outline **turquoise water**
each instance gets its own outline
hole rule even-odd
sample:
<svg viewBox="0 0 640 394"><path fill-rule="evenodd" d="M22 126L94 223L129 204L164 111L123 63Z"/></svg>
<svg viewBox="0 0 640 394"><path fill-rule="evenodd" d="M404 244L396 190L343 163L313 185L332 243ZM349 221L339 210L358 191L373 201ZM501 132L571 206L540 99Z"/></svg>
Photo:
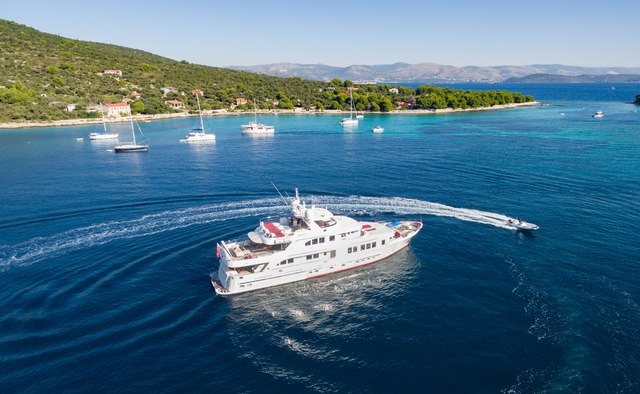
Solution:
<svg viewBox="0 0 640 394"><path fill-rule="evenodd" d="M206 117L205 125L218 135L215 145L194 146L177 143L196 119L176 119L140 124L151 148L147 154L115 155L110 144L92 143L86 138L94 126L0 131L0 353L0 386L6 391L89 391L381 392L640 392L640 274L638 246L640 183L640 108L628 103L640 90L640 85L526 85L513 88L545 102L543 107L442 115L367 115L358 127L348 131L338 124L341 117L312 115L262 117L278 131L272 138L243 138L238 127L249 117ZM215 296L208 276L217 269L215 242L240 236L255 227L257 219L283 210L270 181L290 193L298 186L303 196L338 213L362 219L422 219L425 226L409 248L378 264L336 275L224 299ZM497 215L522 218L541 226L533 235L513 232L503 227ZM369 132L378 123L386 129L381 135ZM597 109L606 112L603 120L590 117ZM479 87L511 89L513 85Z"/></svg>

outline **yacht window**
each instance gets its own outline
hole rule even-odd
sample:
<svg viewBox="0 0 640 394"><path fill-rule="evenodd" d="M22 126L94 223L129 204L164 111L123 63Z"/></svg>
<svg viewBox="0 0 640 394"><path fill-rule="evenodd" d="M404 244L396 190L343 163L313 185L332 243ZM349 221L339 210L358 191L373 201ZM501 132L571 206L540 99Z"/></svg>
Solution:
<svg viewBox="0 0 640 394"><path fill-rule="evenodd" d="M335 236L333 235L329 237L329 241L334 241L335 240Z"/></svg>
<svg viewBox="0 0 640 394"><path fill-rule="evenodd" d="M375 249L376 245L376 242L373 242L372 244L372 248L373 246Z"/></svg>
<svg viewBox="0 0 640 394"><path fill-rule="evenodd" d="M307 241L305 244L305 246L307 246L311 245L311 241Z"/></svg>
<svg viewBox="0 0 640 394"><path fill-rule="evenodd" d="M352 249L350 246L348 249L348 253L352 253Z"/></svg>
<svg viewBox="0 0 640 394"><path fill-rule="evenodd" d="M319 258L319 254L313 254L313 258Z"/></svg>
<svg viewBox="0 0 640 394"><path fill-rule="evenodd" d="M365 250L365 246L363 243L360 247L360 250Z"/></svg>
<svg viewBox="0 0 640 394"><path fill-rule="evenodd" d="M313 239L312 241L312 245L313 243L314 245L318 243L318 239Z"/></svg>
<svg viewBox="0 0 640 394"><path fill-rule="evenodd" d="M385 241L384 238L381 242L382 245L385 245Z"/></svg>
<svg viewBox="0 0 640 394"><path fill-rule="evenodd" d="M370 249L371 248L371 244L369 243L366 244L366 249Z"/></svg>
<svg viewBox="0 0 640 394"><path fill-rule="evenodd" d="M330 253L330 258L335 258L336 256L336 250L332 250Z"/></svg>
<svg viewBox="0 0 640 394"><path fill-rule="evenodd" d="M306 258L308 260L310 260L312 257L312 255L307 255Z"/></svg>
<svg viewBox="0 0 640 394"><path fill-rule="evenodd" d="M290 260L289 258L287 262L289 263L293 263L294 259L292 258L290 258Z"/></svg>
<svg viewBox="0 0 640 394"><path fill-rule="evenodd" d="M325 239L326 238L323 237L319 238L319 242L322 243L326 242L325 241Z"/></svg>

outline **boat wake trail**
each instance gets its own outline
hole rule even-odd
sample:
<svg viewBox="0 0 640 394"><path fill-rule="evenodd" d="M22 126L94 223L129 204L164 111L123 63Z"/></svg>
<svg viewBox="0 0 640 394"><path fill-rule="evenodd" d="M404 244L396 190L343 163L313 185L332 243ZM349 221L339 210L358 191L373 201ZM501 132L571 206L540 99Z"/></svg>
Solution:
<svg viewBox="0 0 640 394"><path fill-rule="evenodd" d="M36 237L15 245L0 245L0 270L17 265L28 265L69 252L107 243L115 240L146 236L166 232L199 224L272 214L277 210L286 212L281 200L274 198L257 199L207 205L197 207L165 211L128 220L111 221L65 231L49 237ZM384 214L407 215L424 215L443 216L510 229L505 223L510 217L500 214L469 209L452 207L441 204L419 200L394 197L374 197L352 196L347 197L327 196L311 196L307 199L318 205L326 206L336 214L357 215L379 215Z"/></svg>

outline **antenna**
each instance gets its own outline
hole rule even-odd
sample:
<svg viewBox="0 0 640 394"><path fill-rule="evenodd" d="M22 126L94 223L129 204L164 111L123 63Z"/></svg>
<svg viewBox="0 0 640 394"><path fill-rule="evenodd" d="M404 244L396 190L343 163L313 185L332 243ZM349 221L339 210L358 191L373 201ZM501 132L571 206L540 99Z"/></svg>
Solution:
<svg viewBox="0 0 640 394"><path fill-rule="evenodd" d="M272 185L275 189L279 195L282 199L286 207L288 207L288 204L286 200L280 192L276 186L272 181L271 183Z"/></svg>

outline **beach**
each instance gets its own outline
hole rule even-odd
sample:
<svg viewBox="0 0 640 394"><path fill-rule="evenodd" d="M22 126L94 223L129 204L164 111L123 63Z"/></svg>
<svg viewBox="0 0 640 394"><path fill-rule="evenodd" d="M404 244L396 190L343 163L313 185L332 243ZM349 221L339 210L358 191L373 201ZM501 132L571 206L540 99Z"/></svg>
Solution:
<svg viewBox="0 0 640 394"><path fill-rule="evenodd" d="M479 111L498 110L521 107L538 106L538 101L523 103L515 103L486 107L468 108L464 109L460 108L456 109L449 108L432 110L428 109L402 110L396 110L388 112L366 112L366 114L446 114L450 113ZM10 122L0 123L0 129L36 128L42 127L76 126L103 123L101 118L68 119L51 121L36 121ZM348 114L348 111L334 110L311 111L305 110L286 110L276 109L258 111L259 114L294 114L298 115L303 114L313 115L324 114ZM197 113L190 113L184 112L148 115L133 115L133 120L137 122L142 122L182 117L197 116ZM225 109L223 110L213 110L203 111L203 116L240 116L249 114L253 111L229 111ZM128 117L109 118L106 123L121 122L127 122L131 119Z"/></svg>

